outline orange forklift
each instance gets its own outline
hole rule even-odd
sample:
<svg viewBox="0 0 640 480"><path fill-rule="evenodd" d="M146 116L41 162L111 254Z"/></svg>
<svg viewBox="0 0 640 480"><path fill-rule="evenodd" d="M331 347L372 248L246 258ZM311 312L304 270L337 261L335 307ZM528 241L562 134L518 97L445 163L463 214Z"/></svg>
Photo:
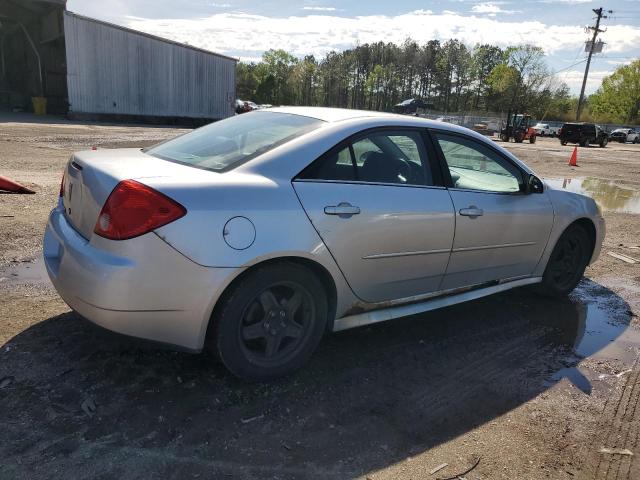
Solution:
<svg viewBox="0 0 640 480"><path fill-rule="evenodd" d="M500 130L500 137L502 141L509 142L511 138L517 143L521 143L527 139L531 144L535 143L537 134L531 125L532 121L531 116L527 114L513 114L509 112L507 119L507 124Z"/></svg>

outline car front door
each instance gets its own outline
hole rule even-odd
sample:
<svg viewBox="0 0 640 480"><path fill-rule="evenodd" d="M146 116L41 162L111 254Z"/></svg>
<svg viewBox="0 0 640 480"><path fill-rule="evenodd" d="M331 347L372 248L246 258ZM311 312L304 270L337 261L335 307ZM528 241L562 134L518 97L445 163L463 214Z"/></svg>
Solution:
<svg viewBox="0 0 640 480"><path fill-rule="evenodd" d="M384 129L363 133L340 144L309 166L294 180L293 185L302 205L315 228L336 261L355 294L365 302L379 302L407 298L438 291L449 259L454 233L454 209L449 193L442 185L439 171L432 169L435 152L427 149L420 130Z"/></svg>
<svg viewBox="0 0 640 480"><path fill-rule="evenodd" d="M433 138L442 159L443 170L450 175L450 193L456 212L455 234L451 257L442 286L443 290L477 285L498 280L514 279L531 275L542 255L547 243L553 223L553 209L546 193L524 193L525 174L512 162L492 147L465 135L434 131Z"/></svg>

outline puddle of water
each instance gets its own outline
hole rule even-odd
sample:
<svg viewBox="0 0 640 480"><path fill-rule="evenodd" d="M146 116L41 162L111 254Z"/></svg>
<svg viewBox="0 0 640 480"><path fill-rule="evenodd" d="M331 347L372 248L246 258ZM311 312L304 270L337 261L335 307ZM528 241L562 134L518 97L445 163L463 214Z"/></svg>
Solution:
<svg viewBox="0 0 640 480"><path fill-rule="evenodd" d="M617 359L627 364L632 364L640 351L640 330L630 326L631 316L628 305L622 298L600 285L586 280L577 288L575 293L567 303L557 303L549 305L543 323L548 325L557 327L556 342L566 345L571 348L576 355L583 358Z"/></svg>
<svg viewBox="0 0 640 480"><path fill-rule="evenodd" d="M7 284L12 285L21 284L38 285L50 283L43 260L40 258L36 258L29 261L13 263L7 269L0 272L0 284Z"/></svg>
<svg viewBox="0 0 640 480"><path fill-rule="evenodd" d="M589 196L595 200L603 210L626 213L640 213L640 191L632 188L626 188L618 186L614 181L600 179L593 177L580 177L576 178L557 178L545 179L546 183L556 189L561 189Z"/></svg>

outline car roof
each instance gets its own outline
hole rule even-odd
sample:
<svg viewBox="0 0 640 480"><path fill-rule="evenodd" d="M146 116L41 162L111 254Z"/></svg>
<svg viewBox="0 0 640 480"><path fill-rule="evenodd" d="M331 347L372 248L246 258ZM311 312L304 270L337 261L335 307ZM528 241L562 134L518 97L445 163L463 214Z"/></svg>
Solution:
<svg viewBox="0 0 640 480"><path fill-rule="evenodd" d="M269 111L281 113L287 113L315 118L327 122L334 122L366 117L403 117L402 115L373 111L345 109L341 108L317 107L277 107L269 109Z"/></svg>
<svg viewBox="0 0 640 480"><path fill-rule="evenodd" d="M456 133L471 137L500 151L506 156L519 165L526 171L532 173L531 169L508 150L476 131L451 123L433 120L411 115L405 115L373 111L357 110L322 107L276 107L243 114L244 115L259 115L265 112L269 112L305 116L326 122L322 128L318 128L267 152L237 167L246 170L261 171L262 167L277 162L277 158L287 155L292 149L298 151L308 142L314 143L314 139L320 139L318 145L323 145L322 149L314 154L315 158L340 141L349 136L371 128L401 127L418 128L429 128L435 131L450 133ZM295 174L308 165L293 164L289 158L285 163L287 173ZM294 173L288 171L294 170L299 167ZM323 142L329 142L326 146Z"/></svg>
<svg viewBox="0 0 640 480"><path fill-rule="evenodd" d="M263 112L272 112L305 116L321 120L330 124L339 122L350 121L356 121L365 129L368 123L374 126L379 126L380 120L386 120L390 121L389 125L416 127L436 128L440 130L446 130L470 134L476 133L475 132L451 123L428 119L412 115L405 115L385 112L337 108L321 107L277 107L261 110ZM444 116L439 118L447 119L455 117ZM251 113L259 113L260 110Z"/></svg>

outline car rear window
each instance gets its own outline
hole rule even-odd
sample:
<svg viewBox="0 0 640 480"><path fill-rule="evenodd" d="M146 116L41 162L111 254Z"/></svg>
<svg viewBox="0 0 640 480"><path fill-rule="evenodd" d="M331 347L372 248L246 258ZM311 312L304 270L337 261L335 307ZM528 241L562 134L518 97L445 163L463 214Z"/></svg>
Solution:
<svg viewBox="0 0 640 480"><path fill-rule="evenodd" d="M317 128L324 122L311 117L275 112L259 111L240 115L216 122L145 150L149 154L159 158L203 169L215 171L224 171L229 170L274 148Z"/></svg>

